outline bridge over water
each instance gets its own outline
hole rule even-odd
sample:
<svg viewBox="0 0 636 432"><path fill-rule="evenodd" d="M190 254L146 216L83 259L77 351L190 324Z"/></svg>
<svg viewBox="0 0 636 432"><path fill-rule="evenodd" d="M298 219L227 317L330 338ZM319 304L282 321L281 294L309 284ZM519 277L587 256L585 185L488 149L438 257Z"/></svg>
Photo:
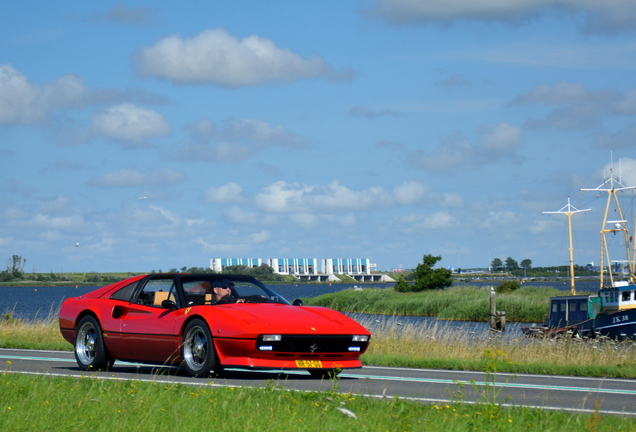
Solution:
<svg viewBox="0 0 636 432"><path fill-rule="evenodd" d="M385 274L347 274L345 275L359 282L387 282L394 283L395 280L389 276ZM336 275L320 274L308 274L306 275L296 275L300 281L307 282L342 282Z"/></svg>

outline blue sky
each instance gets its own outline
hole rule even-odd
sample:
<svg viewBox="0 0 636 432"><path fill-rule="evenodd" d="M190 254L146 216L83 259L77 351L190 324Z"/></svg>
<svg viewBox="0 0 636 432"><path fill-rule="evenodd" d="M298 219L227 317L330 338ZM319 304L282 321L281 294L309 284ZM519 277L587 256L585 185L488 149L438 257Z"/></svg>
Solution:
<svg viewBox="0 0 636 432"><path fill-rule="evenodd" d="M486 267L493 258L531 259L535 267L569 263L566 216L541 214L562 209L570 195L572 206L593 211L575 216L575 263L598 262L599 232L604 200L578 190L599 186L612 158L624 184L636 186L636 3L630 0L492 0L488 1L404 0L295 2L287 1L94 2L62 1L51 5L25 0L0 7L0 259L17 254L26 259L26 272L143 271L209 265L209 258L232 257L269 258L369 258L381 270L417 266L424 254L440 255L446 267Z"/></svg>

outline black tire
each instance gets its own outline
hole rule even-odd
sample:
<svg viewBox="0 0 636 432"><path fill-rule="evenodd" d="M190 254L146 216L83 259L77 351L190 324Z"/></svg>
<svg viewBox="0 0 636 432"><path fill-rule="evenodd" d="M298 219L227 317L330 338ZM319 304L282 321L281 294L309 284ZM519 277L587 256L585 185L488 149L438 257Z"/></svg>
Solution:
<svg viewBox="0 0 636 432"><path fill-rule="evenodd" d="M112 366L115 360L110 357L104 345L102 331L98 321L94 316L87 316L82 318L76 328L74 350L76 360L80 368L84 370L101 370L108 371Z"/></svg>
<svg viewBox="0 0 636 432"><path fill-rule="evenodd" d="M189 322L186 326L183 333L181 346L183 365L189 374L194 377L206 377L211 373L215 374L221 370L217 363L216 353L210 331L206 323L201 319L196 318Z"/></svg>

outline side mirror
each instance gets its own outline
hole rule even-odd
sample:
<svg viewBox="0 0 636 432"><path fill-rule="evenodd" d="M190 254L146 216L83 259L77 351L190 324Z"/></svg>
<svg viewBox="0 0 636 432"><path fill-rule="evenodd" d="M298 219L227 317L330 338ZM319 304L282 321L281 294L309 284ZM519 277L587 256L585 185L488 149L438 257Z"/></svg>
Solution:
<svg viewBox="0 0 636 432"><path fill-rule="evenodd" d="M161 302L161 306L166 309L177 309L176 304L173 300L170 300L166 299Z"/></svg>
<svg viewBox="0 0 636 432"><path fill-rule="evenodd" d="M297 306L303 306L304 303L303 302L301 299L295 299L292 304L292 305Z"/></svg>

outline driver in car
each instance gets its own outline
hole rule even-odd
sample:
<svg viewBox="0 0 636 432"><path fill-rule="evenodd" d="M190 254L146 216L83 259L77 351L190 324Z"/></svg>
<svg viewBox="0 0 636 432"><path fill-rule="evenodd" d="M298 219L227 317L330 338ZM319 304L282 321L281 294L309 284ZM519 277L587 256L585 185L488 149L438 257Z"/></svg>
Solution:
<svg viewBox="0 0 636 432"><path fill-rule="evenodd" d="M213 300L213 304L239 303L243 303L245 301L242 299L236 299L231 296L234 283L225 281L214 281L212 288Z"/></svg>

